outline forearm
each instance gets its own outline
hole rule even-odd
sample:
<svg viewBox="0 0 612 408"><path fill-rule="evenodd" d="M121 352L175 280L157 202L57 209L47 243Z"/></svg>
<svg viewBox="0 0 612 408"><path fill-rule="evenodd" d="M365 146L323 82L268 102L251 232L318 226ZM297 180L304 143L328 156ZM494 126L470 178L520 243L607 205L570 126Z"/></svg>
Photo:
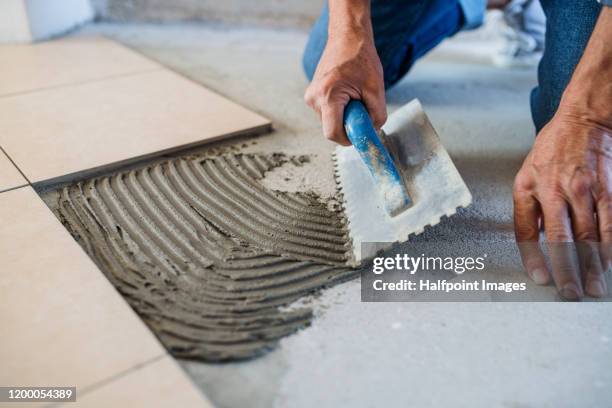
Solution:
<svg viewBox="0 0 612 408"><path fill-rule="evenodd" d="M569 112L607 128L612 128L612 7L604 7L603 8L584 53L561 100L560 112Z"/></svg>
<svg viewBox="0 0 612 408"><path fill-rule="evenodd" d="M350 100L361 100L366 106L375 127L380 128L387 119L384 89L384 77L383 68L374 43L369 0L328 0L329 13L328 36L327 43L319 61L311 83L305 93L305 100L320 116L325 137L342 145L351 145L344 128L343 119L345 107Z"/></svg>
<svg viewBox="0 0 612 408"><path fill-rule="evenodd" d="M370 0L329 0L329 17L328 36L331 41L337 38L351 38L357 36L373 40L373 35L370 12Z"/></svg>

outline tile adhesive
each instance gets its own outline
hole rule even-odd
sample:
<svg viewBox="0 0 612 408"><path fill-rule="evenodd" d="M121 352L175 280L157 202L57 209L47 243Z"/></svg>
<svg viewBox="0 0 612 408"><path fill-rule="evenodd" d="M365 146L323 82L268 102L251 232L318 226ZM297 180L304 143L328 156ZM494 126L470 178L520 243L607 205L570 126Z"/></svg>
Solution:
<svg viewBox="0 0 612 408"><path fill-rule="evenodd" d="M313 311L306 307L285 307L308 293L356 276L356 271L348 267L351 248L344 216L338 206L311 193L291 193L275 191L264 186L261 182L267 172L289 163L300 166L309 159L305 156L291 157L280 154L229 154L179 158L141 168L79 182L45 194L44 198L65 226L168 349L177 357L214 361L238 360L255 356L271 348L281 338L309 324Z"/></svg>

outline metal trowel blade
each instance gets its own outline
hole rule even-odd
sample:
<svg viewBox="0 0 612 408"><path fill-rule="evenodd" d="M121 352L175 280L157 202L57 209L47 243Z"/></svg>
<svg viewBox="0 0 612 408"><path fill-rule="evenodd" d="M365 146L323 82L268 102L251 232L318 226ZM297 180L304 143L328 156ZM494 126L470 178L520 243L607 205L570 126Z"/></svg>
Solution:
<svg viewBox="0 0 612 408"><path fill-rule="evenodd" d="M354 148L338 146L334 153L336 181L343 196L343 205L348 221L349 233L352 243L354 261L356 265L376 255L378 251L390 248L394 243L407 241L411 235L423 232L426 226L433 226L440 222L441 217L454 215L459 207L467 207L473 198L465 183L438 137L419 101L415 99L394 112L383 127L385 144L399 166L413 204L401 213L393 217L389 216L383 206L383 200L367 168ZM377 243L377 245L361 245L364 243Z"/></svg>

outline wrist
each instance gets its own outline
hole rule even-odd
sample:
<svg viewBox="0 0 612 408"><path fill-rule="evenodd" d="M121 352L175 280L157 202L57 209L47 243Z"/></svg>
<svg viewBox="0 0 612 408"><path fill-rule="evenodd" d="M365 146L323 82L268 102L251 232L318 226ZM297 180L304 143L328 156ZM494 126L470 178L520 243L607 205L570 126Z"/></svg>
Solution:
<svg viewBox="0 0 612 408"><path fill-rule="evenodd" d="M373 32L370 13L370 4L369 0L329 0L329 12L328 41L348 41L373 42Z"/></svg>
<svg viewBox="0 0 612 408"><path fill-rule="evenodd" d="M560 105L553 119L561 123L571 124L592 129L593 130L597 130L597 134L612 136L612 122L609 118L584 108L583 104L573 104L568 103Z"/></svg>
<svg viewBox="0 0 612 408"><path fill-rule="evenodd" d="M608 129L612 129L612 53L609 44L609 39L612 34L612 8L605 7L601 13L586 49L562 97L558 111L591 122Z"/></svg>
<svg viewBox="0 0 612 408"><path fill-rule="evenodd" d="M345 30L338 30L332 35L328 35L327 47L340 48L352 50L361 50L370 48L374 49L375 45L374 44L373 36L364 31L344 29Z"/></svg>
<svg viewBox="0 0 612 408"><path fill-rule="evenodd" d="M610 79L610 72L612 65L612 55L593 55L590 60L584 61L577 68L560 101L559 111L564 112L568 112L574 115L587 119L605 126L612 129L612 83Z"/></svg>
<svg viewBox="0 0 612 408"><path fill-rule="evenodd" d="M563 96L559 107L557 111L557 116L602 128L608 131L612 130L612 108L609 101L612 100L608 93L596 86L591 86L584 84L585 88L575 90L568 86Z"/></svg>

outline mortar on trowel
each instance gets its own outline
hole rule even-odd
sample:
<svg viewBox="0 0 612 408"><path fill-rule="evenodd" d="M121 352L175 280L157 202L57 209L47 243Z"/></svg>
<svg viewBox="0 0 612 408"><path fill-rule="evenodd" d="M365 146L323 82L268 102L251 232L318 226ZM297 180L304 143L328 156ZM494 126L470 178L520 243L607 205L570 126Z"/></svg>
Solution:
<svg viewBox="0 0 612 408"><path fill-rule="evenodd" d="M442 217L454 215L458 208L469 206L472 196L430 122L419 101L415 99L393 113L379 132L375 131L365 106L359 101L351 100L345 109L344 122L347 135L353 147L337 147L334 156L336 167L336 180L343 195L345 212L348 219L349 233L352 243L354 263L358 265L363 261L375 256L377 252L390 248L396 242L408 241L410 235L422 233L426 227L438 224Z"/></svg>

